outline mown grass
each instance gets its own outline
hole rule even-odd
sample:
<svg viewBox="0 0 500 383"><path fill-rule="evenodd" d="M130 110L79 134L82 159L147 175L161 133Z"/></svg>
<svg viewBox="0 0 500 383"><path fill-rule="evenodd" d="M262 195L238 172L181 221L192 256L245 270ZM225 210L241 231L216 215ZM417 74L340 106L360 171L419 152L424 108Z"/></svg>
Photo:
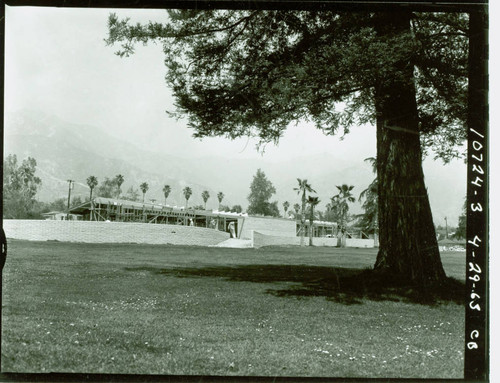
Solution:
<svg viewBox="0 0 500 383"><path fill-rule="evenodd" d="M9 241L9 259L4 270L3 291L2 372L50 372L205 375L462 378L463 374L464 308L452 299L430 304L413 303L413 296L397 291L379 291L374 293L343 283L358 270L372 267L376 256L375 250L318 248L286 248L238 249L116 244L77 244L46 242ZM441 256L448 275L463 281L465 274L464 254L446 253Z"/></svg>

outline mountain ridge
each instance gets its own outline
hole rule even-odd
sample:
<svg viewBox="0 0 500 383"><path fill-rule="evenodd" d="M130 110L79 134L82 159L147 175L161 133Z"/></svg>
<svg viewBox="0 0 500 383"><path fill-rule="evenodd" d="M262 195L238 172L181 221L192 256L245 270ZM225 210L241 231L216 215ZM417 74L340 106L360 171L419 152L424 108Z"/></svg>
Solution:
<svg viewBox="0 0 500 383"><path fill-rule="evenodd" d="M162 189L164 184L170 184L172 192L168 199L169 204L181 206L185 204L181 189L189 185L193 190L193 195L189 201L190 206L202 204L201 191L208 190L211 196L206 207L214 209L218 206L216 194L221 190L226 196L222 203L230 206L238 204L246 207L250 184L257 169L261 168L278 191L270 201L278 201L281 212L283 201L288 200L291 206L299 202L299 197L293 190L297 183L296 178L306 178L316 190L321 202L319 208L322 210L331 197L336 193L336 185L346 183L354 186L355 198L374 178L370 164L340 158L328 153L320 153L310 156L297 156L287 161L268 161L264 158L257 160L209 156L197 158L182 158L165 153L150 152L137 147L125 140L111 135L97 127L67 122L55 117L25 110L6 117L4 149L5 155L16 154L20 160L28 156L35 157L43 184L37 197L44 202L67 196L67 179L74 179L77 183L71 195L85 197L89 192L86 182L87 176L94 175L101 181L106 177L111 178L120 173L126 178L122 188L123 193L132 185L136 190L141 182L149 182L148 199L164 200ZM447 168L423 162L435 221L440 221L446 215L450 222L458 220L465 193L465 167L455 164ZM463 196L446 196L452 184L456 190L463 189ZM351 211L358 214L362 211L357 201Z"/></svg>

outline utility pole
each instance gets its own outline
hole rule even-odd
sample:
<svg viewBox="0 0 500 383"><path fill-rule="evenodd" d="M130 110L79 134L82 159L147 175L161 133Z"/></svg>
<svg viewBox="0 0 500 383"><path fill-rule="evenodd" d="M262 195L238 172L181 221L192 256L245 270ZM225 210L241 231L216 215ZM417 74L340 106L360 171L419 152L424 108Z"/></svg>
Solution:
<svg viewBox="0 0 500 383"><path fill-rule="evenodd" d="M69 182L68 196L67 211L67 215L66 220L70 220L69 219L70 201L71 191L74 185L74 180L67 180L68 184Z"/></svg>
<svg viewBox="0 0 500 383"><path fill-rule="evenodd" d="M445 237L447 240L448 236L448 230L447 221L447 217L444 217L445 221L445 230L446 230L445 234L446 232Z"/></svg>

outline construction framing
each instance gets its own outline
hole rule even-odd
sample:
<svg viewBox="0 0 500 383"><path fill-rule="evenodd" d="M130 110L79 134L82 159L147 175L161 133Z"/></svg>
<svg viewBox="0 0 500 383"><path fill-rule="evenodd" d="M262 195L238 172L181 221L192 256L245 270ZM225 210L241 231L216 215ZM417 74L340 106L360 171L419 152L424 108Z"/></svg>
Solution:
<svg viewBox="0 0 500 383"><path fill-rule="evenodd" d="M160 204L144 203L126 200L97 197L92 200L70 209L70 213L83 215L83 220L91 221L128 222L193 226L216 229L222 231L229 231L229 224L234 223L236 236L239 236L245 215L241 214L215 211L209 210L199 210L188 208L173 207Z"/></svg>

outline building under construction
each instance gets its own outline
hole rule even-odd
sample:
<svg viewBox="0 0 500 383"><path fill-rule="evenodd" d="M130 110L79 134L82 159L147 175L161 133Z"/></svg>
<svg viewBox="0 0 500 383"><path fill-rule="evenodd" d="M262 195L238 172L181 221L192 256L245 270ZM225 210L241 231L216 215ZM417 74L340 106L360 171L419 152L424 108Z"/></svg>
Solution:
<svg viewBox="0 0 500 383"><path fill-rule="evenodd" d="M236 233L241 225L244 215L235 213L213 211L211 210L197 210L192 208L188 208L158 204L100 197L97 197L92 200L71 209L70 213L82 215L83 220L98 221L137 222L159 224L185 225L217 229L224 231L228 231L232 222Z"/></svg>
<svg viewBox="0 0 500 383"><path fill-rule="evenodd" d="M251 238L251 231L257 231L266 235L292 237L300 236L300 223L292 219L257 216L249 216L243 213L222 212L215 210L202 210L144 202L137 202L127 200L97 197L92 200L71 209L69 213L81 215L82 219L86 221L131 222L158 224L181 225L209 228L232 233L232 237L241 238ZM337 224L332 222L313 221L313 237L334 237L337 231ZM309 235L309 222L306 220L305 235Z"/></svg>

